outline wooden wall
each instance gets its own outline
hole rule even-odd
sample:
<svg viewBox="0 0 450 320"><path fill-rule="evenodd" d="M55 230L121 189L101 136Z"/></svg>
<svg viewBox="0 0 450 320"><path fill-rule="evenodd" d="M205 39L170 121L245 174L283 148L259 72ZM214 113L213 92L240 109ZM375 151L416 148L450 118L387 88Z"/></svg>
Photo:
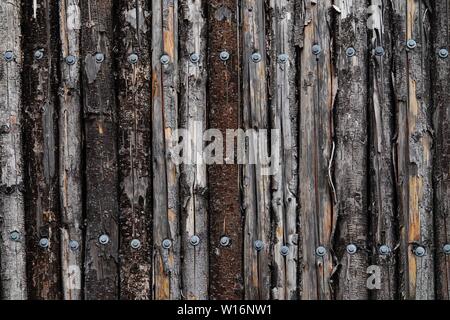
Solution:
<svg viewBox="0 0 450 320"><path fill-rule="evenodd" d="M0 0L0 290L2 299L355 299L450 299L450 0L116 0ZM173 148L178 141L172 137L184 127L205 147L227 142L216 139L229 130L269 130L268 139L243 145L250 158L270 153L280 169L267 176L261 164L235 164L241 149L226 148L219 164L177 161ZM195 147L186 142L183 156L198 158ZM372 272L381 276L380 282L368 280ZM215 129L215 133L202 140L204 130ZM269 138L278 135L279 143Z"/></svg>

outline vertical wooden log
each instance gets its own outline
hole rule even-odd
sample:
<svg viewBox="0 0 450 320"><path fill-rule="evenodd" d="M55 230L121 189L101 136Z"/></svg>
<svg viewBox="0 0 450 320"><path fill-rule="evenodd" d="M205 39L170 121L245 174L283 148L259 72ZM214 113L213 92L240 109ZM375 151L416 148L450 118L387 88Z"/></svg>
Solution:
<svg viewBox="0 0 450 320"><path fill-rule="evenodd" d="M243 289L242 276L243 272L242 253L242 218L240 208L239 167L236 163L236 159L227 159L226 165L208 165L208 171L210 235L210 299L221 299L234 300L243 298ZM219 130L225 137L227 130L235 130L239 129L240 75L240 48L238 38L238 4L236 0L208 0L208 47L209 68L208 79L208 110L209 128ZM222 52L229 53L229 58L223 61ZM230 242L223 245L219 241L223 237Z"/></svg>
<svg viewBox="0 0 450 320"><path fill-rule="evenodd" d="M208 207L206 191L207 187L207 176L205 159L203 157L203 151L204 147L203 136L206 126L206 94L207 72L206 41L205 2L201 0L182 0L180 4L180 18L183 22L180 28L180 46L181 50L180 65L181 94L180 105L180 127L187 129L189 136L186 144L187 150L184 150L187 162L181 164L180 190L181 212L181 253L183 257L182 266L182 296L189 300L208 300L209 269L208 256Z"/></svg>
<svg viewBox="0 0 450 320"><path fill-rule="evenodd" d="M396 298L397 287L396 283L397 273L396 254L395 250L398 242L395 229L397 225L396 213L394 161L394 137L395 105L393 100L392 81L392 25L390 19L391 10L390 1L372 0L368 11L369 15L368 25L371 54L370 59L369 93L370 97L369 121L370 135L370 161L369 208L371 216L372 244L370 249L372 257L372 264L379 266L381 273L381 288L372 291L373 298L380 300L391 300ZM375 55L376 47L383 47L384 55Z"/></svg>
<svg viewBox="0 0 450 320"><path fill-rule="evenodd" d="M297 137L298 125L297 121L298 109L296 86L296 66L295 21L295 9L300 9L299 5L295 6L294 2L284 0L278 1L271 0L269 4L268 21L270 18L271 52L269 79L271 83L270 89L271 103L271 128L277 130L281 140L278 150L272 149L272 153L276 152L280 155L278 164L280 168L272 177L272 207L274 223L273 258L272 287L272 299L297 299L297 270L298 244L297 223L298 219L297 212L297 190L298 186L297 159ZM283 250L288 250L287 255Z"/></svg>
<svg viewBox="0 0 450 320"><path fill-rule="evenodd" d="M393 1L395 68L395 89L397 109L397 136L398 197L400 210L401 276L401 283L400 294L403 299L434 299L433 218L432 161L431 147L433 143L431 119L431 105L429 64L430 54L430 9L428 5L428 1L416 0ZM414 40L418 46L414 48L408 48L408 40Z"/></svg>
<svg viewBox="0 0 450 320"><path fill-rule="evenodd" d="M368 259L367 242L369 227L367 196L367 149L367 78L367 6L366 0L357 0L353 1L342 0L338 2L340 13L336 15L336 48L337 68L339 77L338 84L339 88L337 102L335 109L335 139L336 143L335 172L337 203L335 207L335 213L338 217L339 232L336 237L335 250L340 267L337 283L336 299L368 299L368 292L366 286ZM348 57L348 48L352 48L356 51L354 56Z"/></svg>
<svg viewBox="0 0 450 320"><path fill-rule="evenodd" d="M119 24L118 28L117 47L119 51L118 58L118 93L119 103L118 107L119 139L120 221L120 299L151 299L151 238L150 227L152 210L151 193L151 124L150 120L151 112L149 107L151 103L150 56L150 2L146 0L123 0L118 3Z"/></svg>
<svg viewBox="0 0 450 320"><path fill-rule="evenodd" d="M332 238L336 222L336 218L333 209L335 197L334 185L331 175L331 168L334 149L333 134L333 109L337 87L337 82L332 63L332 42L328 11L331 5L331 1L322 1L318 2L306 1L302 14L303 25L302 36L302 48L299 59L300 110L299 149L299 178L301 182L299 190L301 248L301 298L307 300L323 300L332 299L333 295L330 280L333 271ZM315 52L320 46L320 53Z"/></svg>
<svg viewBox="0 0 450 320"><path fill-rule="evenodd" d="M80 4L82 9L82 48L81 57L76 57L82 61L84 134L86 143L85 147L86 223L85 256L85 284L84 293L86 299L118 299L118 182L117 173L116 108L112 65L113 59L113 33L112 0L82 0Z"/></svg>
<svg viewBox="0 0 450 320"><path fill-rule="evenodd" d="M433 11L434 23L432 32L434 43L430 54L434 54L432 61L434 66L432 70L433 80L434 125L435 139L434 169L435 207L435 227L436 233L435 237L436 241L436 290L438 299L446 300L450 300L450 255L448 247L450 243L450 126L450 110L448 103L450 100L450 58L439 57L439 51L443 49L448 51L450 46L450 1L435 1ZM441 51L441 55L446 53Z"/></svg>
<svg viewBox="0 0 450 320"><path fill-rule="evenodd" d="M25 145L26 187L27 256L29 284L29 298L34 299L61 299L60 250L60 220L58 190L58 155L57 151L58 137L57 126L56 87L58 79L57 66L59 60L58 49L58 17L59 13L56 6L48 0L28 1L24 3L24 35L23 103L24 107L24 138L28 141Z"/></svg>
<svg viewBox="0 0 450 320"><path fill-rule="evenodd" d="M170 152L174 143L172 135L178 126L178 0L158 0L152 2L152 139L153 165L153 243L153 298L157 300L168 299L177 299L181 298L180 285L180 255L178 183L179 179L179 170Z"/></svg>
<svg viewBox="0 0 450 320"><path fill-rule="evenodd" d="M24 202L23 195L24 190L23 175L22 140L21 130L23 123L21 111L21 78L22 60L21 37L21 16L22 12L19 0L0 0L0 52L1 56L0 67L0 118L0 250L1 254L0 267L0 299L11 300L22 300L27 298L25 248Z"/></svg>
<svg viewBox="0 0 450 320"><path fill-rule="evenodd" d="M80 60L79 59L72 66L63 60L70 56L80 57L81 9L77 0L61 0L59 5L61 57L60 67L61 77L59 101L59 190L62 226L61 227L61 263L63 299L68 300L80 300L82 296L82 255L84 246L82 225L83 221L82 184L82 147L81 124Z"/></svg>
<svg viewBox="0 0 450 320"><path fill-rule="evenodd" d="M270 299L270 245L271 241L270 230L270 177L263 173L264 166L261 162L262 155L268 154L268 143L250 134L247 152L248 158L255 160L256 164L244 164L242 181L243 195L242 205L245 213L244 246L244 273L245 299ZM266 81L266 65L265 6L264 1L254 0L244 0L241 5L243 48L243 125L245 130L253 129L256 135L268 129L269 121ZM261 246L258 250L255 244L262 241Z"/></svg>

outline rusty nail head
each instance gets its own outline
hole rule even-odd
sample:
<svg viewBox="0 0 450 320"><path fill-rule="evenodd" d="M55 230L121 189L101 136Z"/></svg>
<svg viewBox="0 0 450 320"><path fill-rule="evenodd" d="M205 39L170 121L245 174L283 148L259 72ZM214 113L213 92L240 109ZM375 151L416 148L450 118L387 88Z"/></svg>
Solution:
<svg viewBox="0 0 450 320"><path fill-rule="evenodd" d="M443 248L443 250L446 255L450 255L450 244L445 244Z"/></svg>
<svg viewBox="0 0 450 320"><path fill-rule="evenodd" d="M73 251L75 251L79 249L79 242L75 240L70 240L69 243L69 248Z"/></svg>
<svg viewBox="0 0 450 320"><path fill-rule="evenodd" d="M383 47L379 46L378 45L375 49L375 55L378 56L383 56L385 52Z"/></svg>
<svg viewBox="0 0 450 320"><path fill-rule="evenodd" d="M288 62L288 58L289 58L287 54L284 53L279 55L277 61L278 59L278 63L283 64L287 63Z"/></svg>
<svg viewBox="0 0 450 320"><path fill-rule="evenodd" d="M380 245L379 252L382 255L388 255L391 251L390 247L386 245L382 245L381 247Z"/></svg>
<svg viewBox="0 0 450 320"><path fill-rule="evenodd" d="M352 47L349 47L348 49L347 47L346 54L348 57L352 57L356 54L356 50Z"/></svg>
<svg viewBox="0 0 450 320"><path fill-rule="evenodd" d="M448 57L449 55L449 53L447 49L443 48L439 50L439 54L440 58L444 59Z"/></svg>
<svg viewBox="0 0 450 320"><path fill-rule="evenodd" d="M71 55L70 55L68 56L67 56L65 60L68 65L74 65L76 61L76 60L75 56Z"/></svg>
<svg viewBox="0 0 450 320"><path fill-rule="evenodd" d="M15 230L11 232L10 235L10 240L17 242L20 240L21 236L19 232Z"/></svg>
<svg viewBox="0 0 450 320"><path fill-rule="evenodd" d="M105 245L109 243L109 239L110 240L108 235L104 234L100 236L99 239L99 243L103 245Z"/></svg>
<svg viewBox="0 0 450 320"><path fill-rule="evenodd" d="M44 50L43 49L39 49L35 51L34 54L34 58L37 60L41 60L43 58L44 54Z"/></svg>
<svg viewBox="0 0 450 320"><path fill-rule="evenodd" d="M357 251L357 246L353 244L349 244L346 248L347 252L352 255L356 253Z"/></svg>
<svg viewBox="0 0 450 320"><path fill-rule="evenodd" d="M170 60L169 56L165 54L166 55L162 55L160 59L160 61L163 65L167 65L168 64Z"/></svg>
<svg viewBox="0 0 450 320"><path fill-rule="evenodd" d="M137 63L139 59L137 54L135 53L133 53L129 55L128 58L128 62L131 64L135 64Z"/></svg>
<svg viewBox="0 0 450 320"><path fill-rule="evenodd" d="M168 239L165 239L164 241L163 239L162 246L165 249L170 249L172 245L172 241Z"/></svg>
<svg viewBox="0 0 450 320"><path fill-rule="evenodd" d="M47 238L41 238L39 241L39 246L43 248L48 248L49 246L49 239Z"/></svg>
<svg viewBox="0 0 450 320"><path fill-rule="evenodd" d="M406 44L409 49L413 49L416 48L417 44L415 40L413 39L409 39Z"/></svg>
<svg viewBox="0 0 450 320"><path fill-rule="evenodd" d="M320 45L318 44L316 44L312 46L312 52L314 55L318 55L320 54L322 50Z"/></svg>
<svg viewBox="0 0 450 320"><path fill-rule="evenodd" d="M198 63L200 60L200 55L196 53L192 53L190 56L190 61L193 63Z"/></svg>
<svg viewBox="0 0 450 320"><path fill-rule="evenodd" d="M254 242L254 246L255 250L260 251L264 248L264 244L263 241L259 240L257 240Z"/></svg>
<svg viewBox="0 0 450 320"><path fill-rule="evenodd" d="M9 50L4 53L4 57L5 61L9 62L13 60L14 56L13 52Z"/></svg>
<svg viewBox="0 0 450 320"><path fill-rule="evenodd" d="M193 246L195 246L199 245L200 241L200 238L196 235L192 236L190 239L190 244Z"/></svg>
<svg viewBox="0 0 450 320"><path fill-rule="evenodd" d="M229 60L230 56L229 52L228 52L224 50L224 51L221 52L219 56L220 58L220 60L225 61Z"/></svg>
<svg viewBox="0 0 450 320"><path fill-rule="evenodd" d="M287 246L282 246L280 250L281 255L283 256L287 256L289 253L289 247Z"/></svg>
<svg viewBox="0 0 450 320"><path fill-rule="evenodd" d="M262 59L262 57L260 53L258 52L256 52L252 54L252 61L256 63L260 62Z"/></svg>
<svg viewBox="0 0 450 320"><path fill-rule="evenodd" d="M421 257L425 256L426 252L426 249L422 246L418 246L414 249L414 253L417 257Z"/></svg>
<svg viewBox="0 0 450 320"><path fill-rule="evenodd" d="M221 237L220 241L220 245L223 247L228 247L230 245L230 241L231 242L229 237L225 236L224 236L222 237Z"/></svg>
<svg viewBox="0 0 450 320"><path fill-rule="evenodd" d="M316 250L316 255L320 257L322 257L326 255L326 248L323 246L319 246Z"/></svg>
<svg viewBox="0 0 450 320"><path fill-rule="evenodd" d="M139 239L133 239L130 243L131 248L135 249L139 249L141 247L141 243Z"/></svg>

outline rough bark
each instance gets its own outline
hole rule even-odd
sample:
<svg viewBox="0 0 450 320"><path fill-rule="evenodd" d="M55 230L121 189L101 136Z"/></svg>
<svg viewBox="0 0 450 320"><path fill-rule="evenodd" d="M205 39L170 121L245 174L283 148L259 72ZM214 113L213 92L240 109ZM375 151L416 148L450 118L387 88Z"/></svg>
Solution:
<svg viewBox="0 0 450 320"><path fill-rule="evenodd" d="M336 2L340 12L335 12L336 22L336 53L338 77L338 94L334 118L336 150L334 161L337 203L334 210L337 215L339 231L336 235L334 250L337 256L339 270L336 278L336 298L345 300L368 299L368 292L366 288L366 273L368 265L368 246L367 241L369 229L367 195L367 146L368 142L367 133L367 33L366 23L367 19L367 5L366 0L357 0L353 1L341 0ZM347 245L354 245L357 249L354 254L347 253ZM346 53L349 47L354 47L356 54L349 58Z"/></svg>
<svg viewBox="0 0 450 320"><path fill-rule="evenodd" d="M271 200L274 235L272 251L273 258L272 285L272 298L292 300L298 298L297 281L298 240L297 227L297 196L298 184L297 161L298 157L297 142L297 135L298 125L297 120L298 110L296 74L296 47L295 22L296 14L295 9L300 10L300 5L296 5L291 1L276 1L272 0L268 4L267 16L269 20L270 50L270 68L269 74L271 105L270 112L271 128L275 130L280 139L279 149L275 150L273 144L271 153L280 157L276 160L279 168L272 177L271 194ZM289 250L287 256L281 253L286 246ZM283 55L287 55L287 61L283 60Z"/></svg>
<svg viewBox="0 0 450 320"><path fill-rule="evenodd" d="M450 100L450 60L439 58L438 51L444 48L449 50L450 40L450 31L449 27L450 19L450 1L435 1L433 9L433 35L433 46L431 52L434 56L432 59L434 66L432 70L433 80L433 95L434 115L433 119L435 136L434 164L435 214L435 227L436 233L435 237L436 241L435 245L436 259L436 298L444 300L450 300L450 254L444 252L444 246L450 244L450 130L450 110L448 103Z"/></svg>
<svg viewBox="0 0 450 320"><path fill-rule="evenodd" d="M182 296L188 300L208 300L209 269L208 244L208 230L207 175L205 160L202 155L204 147L203 136L206 126L206 89L207 77L206 68L207 64L206 47L206 24L204 11L206 2L201 0L185 0L180 2L180 49L180 127L186 129L189 135L184 152L187 162L181 163L180 189L181 219L182 275ZM198 244L192 243L196 236L200 239Z"/></svg>
<svg viewBox="0 0 450 320"><path fill-rule="evenodd" d="M270 177L264 174L265 167L262 163L262 156L268 154L268 141L261 140L254 136L250 135L246 151L250 163L252 158L256 164L247 164L243 166L242 185L243 196L242 203L245 217L244 236L244 275L245 299L270 299L270 253L271 249L270 220ZM258 135L269 128L269 118L267 92L266 65L265 8L263 1L255 0L243 0L241 6L243 53L243 126L245 130L253 129ZM263 247L258 251L255 247L255 241L262 241ZM260 55L259 62L253 60L255 52Z"/></svg>
<svg viewBox="0 0 450 320"><path fill-rule="evenodd" d="M397 298L397 266L396 251L398 241L396 231L397 226L394 163L394 141L395 105L393 100L392 81L392 26L390 16L392 8L390 1L372 0L368 12L369 44L372 51L370 57L369 96L370 106L369 110L370 160L369 210L371 217L371 264L381 267L381 288L372 291L372 298L379 300L391 300ZM377 56L372 52L377 47L383 47L385 54L381 56ZM385 253L386 248L389 252Z"/></svg>
<svg viewBox="0 0 450 320"><path fill-rule="evenodd" d="M221 165L217 164L208 166L208 172L210 235L210 299L221 299L234 300L243 298L242 230L242 218L240 208L239 175L239 167L235 164L237 159L227 159L226 163ZM240 48L238 38L238 5L236 0L213 0L208 2L208 57L209 61L208 88L208 110L209 128L220 130L225 138L227 129L234 130L239 129L240 75ZM228 52L230 56L229 60L222 61L219 54L224 51ZM219 240L223 237L230 238L230 244L225 246L221 245Z"/></svg>
<svg viewBox="0 0 450 320"><path fill-rule="evenodd" d="M0 0L0 53L4 55L8 50L14 54L12 61L6 62L2 55L0 65L0 123L0 250L1 254L0 265L0 298L7 300L22 300L27 298L25 247L24 198L22 143L21 129L23 124L21 109L21 81L22 59L21 36L21 11L20 1ZM11 236L17 232L20 238L13 242Z"/></svg>
<svg viewBox="0 0 450 320"><path fill-rule="evenodd" d="M431 104L429 63L430 55L430 9L427 1L417 0L404 0L393 2L395 69L394 77L395 81L395 96L397 108L397 160L398 174L397 179L398 189L401 257L400 266L401 279L400 294L403 299L433 299L435 295L434 290L434 279L433 252L434 248L433 229L432 157L431 150L433 142L431 119ZM406 42L411 39L415 39L417 47L413 49L407 49ZM425 256L417 256L414 251L419 247L425 248Z"/></svg>
<svg viewBox="0 0 450 320"><path fill-rule="evenodd" d="M299 142L299 179L301 183L299 190L301 249L300 261L301 269L301 298L306 300L311 299L331 299L332 295L330 279L333 269L333 264L331 247L332 235L336 224L333 209L335 194L330 170L332 161L334 147L333 138L333 120L332 115L337 87L334 71L331 59L333 51L331 39L330 18L327 11L332 3L326 1L318 3L307 1L301 9L302 25L301 50L299 60L300 117ZM319 45L322 51L318 56L313 53L313 45ZM320 254L316 252L319 247L323 247L327 251Z"/></svg>
<svg viewBox="0 0 450 320"><path fill-rule="evenodd" d="M120 299L151 299L151 216L152 212L151 191L151 114L149 106L151 102L150 55L150 1L144 0L123 0L118 3L119 20L117 41L118 55L118 85L119 161L119 173L120 189L119 193L120 217ZM138 60L134 61L135 55Z"/></svg>
<svg viewBox="0 0 450 320"><path fill-rule="evenodd" d="M158 0L152 2L152 131L153 175L153 215L153 298L157 300L166 299L177 299L181 298L180 283L180 242L179 219L179 168L170 153L174 143L172 135L178 126L178 0ZM166 249L162 246L164 240L171 240L171 247ZM160 61L163 55L168 57L168 61L165 65Z"/></svg>
<svg viewBox="0 0 450 320"><path fill-rule="evenodd" d="M31 2L26 1L23 8L23 26L27 31L24 36L23 102L24 122L23 131L26 142L24 150L26 171L26 191L27 267L29 280L29 298L34 299L61 299L60 256L60 219L58 191L58 130L56 88L58 81L58 44L59 40L58 25L58 17L59 13L55 4L50 1ZM47 241L48 245L42 245L43 241Z"/></svg>
<svg viewBox="0 0 450 320"><path fill-rule="evenodd" d="M117 299L119 282L118 263L118 183L117 171L116 109L112 63L113 59L113 32L112 17L113 9L111 0L82 0L80 4L82 9L82 48L80 57L82 65L84 130L85 142L85 171L86 214L85 265L85 283L84 294L86 299Z"/></svg>
<svg viewBox="0 0 450 320"><path fill-rule="evenodd" d="M81 11L78 0L62 0L59 7L60 29L60 68L61 80L59 92L59 190L61 217L61 233L60 237L61 249L61 264L63 299L68 300L80 300L82 295L83 246L84 248L82 223L83 215L82 188L82 164L81 105L80 62L79 58L74 65L69 65L63 61L68 56L80 57Z"/></svg>

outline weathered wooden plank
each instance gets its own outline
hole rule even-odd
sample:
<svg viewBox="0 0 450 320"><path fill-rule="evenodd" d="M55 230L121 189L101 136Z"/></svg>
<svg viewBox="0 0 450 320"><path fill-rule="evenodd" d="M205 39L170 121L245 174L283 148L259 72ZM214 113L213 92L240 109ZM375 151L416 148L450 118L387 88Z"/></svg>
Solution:
<svg viewBox="0 0 450 320"><path fill-rule="evenodd" d="M450 254L446 245L450 245L450 127L450 110L448 103L450 100L450 59L438 56L440 50L444 49L448 52L450 44L450 1L446 1L435 1L433 9L435 16L432 32L433 36L433 46L431 52L434 56L432 60L434 65L432 70L433 80L434 125L435 139L434 167L435 213L435 220L436 242L435 246L436 258L436 298L444 300L450 300ZM446 53L441 51L441 55Z"/></svg>
<svg viewBox="0 0 450 320"><path fill-rule="evenodd" d="M206 159L203 158L203 151L204 147L203 136L206 126L206 91L207 75L206 38L205 1L199 0L182 0L180 4L180 49L180 127L186 129L188 134L184 152L185 160L181 165L180 188L181 216L181 253L183 257L181 269L182 287L182 295L185 300L208 300L209 272L208 250L209 245L208 232L208 216Z"/></svg>
<svg viewBox="0 0 450 320"><path fill-rule="evenodd" d="M153 299L159 300L166 299L177 299L181 298L180 269L179 200L179 169L170 153L173 143L172 135L178 126L178 0L160 0L152 2L152 136L153 180L153 275Z"/></svg>
<svg viewBox="0 0 450 320"><path fill-rule="evenodd" d="M390 1L372 0L368 11L369 15L368 25L369 31L369 39L372 51L370 59L369 93L370 97L369 119L370 141L370 161L369 210L371 216L372 244L371 250L372 264L380 267L381 278L380 287L372 291L372 298L379 300L391 300L397 298L397 272L396 249L398 241L395 229L397 225L396 212L394 163L395 105L393 100L392 81L392 27L390 16L392 9ZM384 56L378 56L374 54L377 47L384 48Z"/></svg>
<svg viewBox="0 0 450 320"><path fill-rule="evenodd" d="M368 299L368 292L366 288L366 274L368 263L368 251L367 244L369 219L368 215L367 192L367 184L366 177L368 173L367 136L367 44L367 8L365 0L341 0L337 2L340 11L336 16L336 53L338 77L338 94L335 109L335 130L336 152L334 161L337 202L334 211L338 218L339 231L336 236L336 240L334 249L339 265L336 299ZM354 48L355 56L348 57L347 48Z"/></svg>
<svg viewBox="0 0 450 320"><path fill-rule="evenodd" d="M278 164L279 168L272 177L272 196L271 200L274 224L274 237L272 245L273 264L272 281L272 299L293 299L298 298L297 281L298 240L297 227L297 196L298 184L297 161L298 157L297 140L298 122L297 124L298 106L296 86L296 58L295 9L300 10L300 5L295 6L294 2L284 0L278 1L271 0L268 4L267 20L270 24L270 64L269 80L270 78L271 114L271 128L275 130L280 139L278 151L272 144L272 154L279 153Z"/></svg>
<svg viewBox="0 0 450 320"><path fill-rule="evenodd" d="M22 12L19 0L0 0L0 52L1 56L0 67L0 189L0 250L1 254L0 265L0 299L9 300L21 300L27 298L25 248L24 201L23 193L24 189L23 176L22 138L21 131L23 121L21 111L21 78L22 60L21 37L21 16Z"/></svg>
<svg viewBox="0 0 450 320"><path fill-rule="evenodd" d="M150 26L151 21L150 12L150 1L144 0L123 0L118 3L119 26L117 26L118 70L118 84L117 88L119 101L118 107L119 139L119 171L120 189L119 193L120 219L120 299L151 299L151 235L150 231L152 210L151 193L151 124L150 120L151 90Z"/></svg>
<svg viewBox="0 0 450 320"><path fill-rule="evenodd" d="M84 247L82 226L83 222L82 179L82 146L81 123L81 109L80 60L76 60L75 64L70 65L63 60L70 56L80 57L81 10L78 0L62 0L59 7L61 59L60 65L61 79L60 86L58 123L59 121L59 190L61 217L61 266L63 299L68 300L80 300L82 296L82 277L83 263L82 248Z"/></svg>
<svg viewBox="0 0 450 320"><path fill-rule="evenodd" d="M401 259L400 263L401 283L400 294L403 299L433 299L435 295L434 291L433 226L432 158L431 149L433 143L431 119L431 105L429 64L430 54L430 9L427 1L417 0L405 0L393 2L395 69L395 96L397 107L397 144L398 190L400 230ZM407 40L415 40L418 46L412 49L407 48Z"/></svg>
<svg viewBox="0 0 450 320"><path fill-rule="evenodd" d="M301 298L306 300L313 299L327 300L333 297L330 280L333 269L332 238L336 223L333 210L335 195L330 169L332 164L334 147L333 136L333 109L337 87L332 61L332 37L330 27L328 23L328 11L331 5L331 1L323 1L316 3L308 0L302 10L302 48L299 59L300 121L299 128L299 178L301 182L299 190L300 218L301 250L300 260L301 268ZM314 51L320 47L320 54Z"/></svg>
<svg viewBox="0 0 450 320"><path fill-rule="evenodd" d="M58 19L59 13L56 6L46 0L35 2L25 1L23 9L24 20L23 28L27 31L24 35L23 101L24 121L23 133L26 141L24 151L26 171L26 194L27 266L29 280L29 298L34 299L61 299L60 250L60 220L58 190L58 158L57 147L58 141L57 130L58 122L57 117L56 98L58 51Z"/></svg>
<svg viewBox="0 0 450 320"><path fill-rule="evenodd" d="M119 283L118 262L118 195L116 121L116 107L112 64L113 58L113 9L111 0L81 0L82 18L81 57L76 57L82 61L83 106L85 149L86 232L85 247L85 279L84 294L86 299L118 299L118 281Z"/></svg>
<svg viewBox="0 0 450 320"><path fill-rule="evenodd" d="M243 299L243 287L242 240L243 232L240 205L239 176L239 169L234 156L233 159L226 159L226 164L217 164L208 166L208 173L210 236L210 299ZM209 128L219 130L225 138L227 130L235 130L239 129L240 95L240 47L238 39L238 5L237 0L213 0L208 2L208 57L209 61L208 80L208 110ZM221 57L221 52L228 53L229 57ZM220 244L223 237L224 244ZM232 150L227 149L227 153Z"/></svg>
<svg viewBox="0 0 450 320"><path fill-rule="evenodd" d="M271 239L270 230L270 177L264 173L265 166L261 163L262 156L268 154L268 141L261 140L251 134L249 138L249 143L246 151L249 158L255 160L256 164L247 164L243 166L242 186L243 192L242 204L245 216L244 237L244 282L246 299L270 299L270 243ZM266 82L266 67L265 6L263 1L255 0L243 0L241 4L241 10L243 46L243 126L245 130L253 129L257 135L269 127L269 118ZM262 246L258 250L255 245L258 241L262 241Z"/></svg>

